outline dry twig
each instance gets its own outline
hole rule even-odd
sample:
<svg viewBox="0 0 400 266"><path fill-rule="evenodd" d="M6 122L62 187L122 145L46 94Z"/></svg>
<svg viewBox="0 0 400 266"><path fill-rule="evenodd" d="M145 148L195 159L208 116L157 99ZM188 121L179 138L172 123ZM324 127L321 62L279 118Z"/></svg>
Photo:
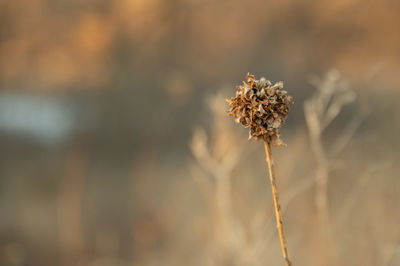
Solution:
<svg viewBox="0 0 400 266"><path fill-rule="evenodd" d="M264 145L266 154L266 160L268 167L271 185L274 203L275 212L278 232L281 244L282 251L286 266L290 266L291 264L288 254L287 242L284 234L283 227L283 221L281 207L280 205L278 189L276 183L276 178L275 174L274 163L271 150L270 145L267 141L264 141Z"/></svg>

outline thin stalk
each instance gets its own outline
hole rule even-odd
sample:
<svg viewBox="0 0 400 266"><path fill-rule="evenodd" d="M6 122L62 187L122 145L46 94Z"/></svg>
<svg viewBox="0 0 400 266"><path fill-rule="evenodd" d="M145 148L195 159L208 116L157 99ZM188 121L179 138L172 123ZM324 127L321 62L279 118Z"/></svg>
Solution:
<svg viewBox="0 0 400 266"><path fill-rule="evenodd" d="M270 180L272 191L274 203L277 226L279 236L283 255L284 260L286 266L291 266L292 264L288 256L288 251L286 239L284 234L282 213L280 205L278 190L276 183L276 179L273 159L271 149L269 143L266 141L264 141L264 145L266 154L266 160L268 167Z"/></svg>

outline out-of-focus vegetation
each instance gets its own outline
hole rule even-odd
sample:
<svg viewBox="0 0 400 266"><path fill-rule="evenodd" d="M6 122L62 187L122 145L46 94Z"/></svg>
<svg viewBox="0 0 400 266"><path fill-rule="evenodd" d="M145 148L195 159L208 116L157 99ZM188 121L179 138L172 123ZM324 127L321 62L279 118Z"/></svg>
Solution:
<svg viewBox="0 0 400 266"><path fill-rule="evenodd" d="M396 265L400 263L399 243L400 201L397 158L399 160L399 91L400 34L398 30L400 6L398 1L337 0L333 1L201 1L123 0L119 1L91 0L0 0L0 265L7 265L276 265L282 261L272 218L272 202L261 143L246 142L246 132L226 117L224 99L233 96L234 88L248 72L276 81L283 80L295 102L281 135L289 147L282 150L274 149L287 229L287 236L294 265ZM321 134L315 133L304 115L303 105L329 78L325 75L332 67L341 73L339 88L348 87L356 96L351 103L346 103ZM329 165L322 165L312 148L322 146ZM318 198L326 197L328 201L325 206L318 205ZM329 182L326 188L321 185L325 176ZM321 215L321 210L327 211L330 216Z"/></svg>

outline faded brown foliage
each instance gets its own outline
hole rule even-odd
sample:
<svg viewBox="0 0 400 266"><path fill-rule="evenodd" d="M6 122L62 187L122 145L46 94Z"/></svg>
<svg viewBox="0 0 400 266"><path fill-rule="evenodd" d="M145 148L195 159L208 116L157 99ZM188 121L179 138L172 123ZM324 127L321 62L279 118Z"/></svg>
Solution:
<svg viewBox="0 0 400 266"><path fill-rule="evenodd" d="M244 129L227 116L225 98L236 95L232 89L249 70L260 80L261 74L274 81L284 80L285 86L296 101L280 131L288 149L273 149L282 210L291 259L299 266L343 265L400 266L399 240L400 236L400 181L399 177L400 139L399 71L400 67L399 1L325 0L296 1L136 0L0 0L0 265L11 266L103 266L226 266L237 265L262 266L283 264L273 217L273 207L265 173L264 154L260 142L247 142ZM337 71L324 73L333 66Z"/></svg>

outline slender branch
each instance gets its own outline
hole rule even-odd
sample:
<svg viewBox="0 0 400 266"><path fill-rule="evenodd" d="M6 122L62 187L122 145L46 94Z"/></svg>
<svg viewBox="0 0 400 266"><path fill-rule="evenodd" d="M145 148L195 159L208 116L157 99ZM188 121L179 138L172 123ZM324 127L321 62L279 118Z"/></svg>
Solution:
<svg viewBox="0 0 400 266"><path fill-rule="evenodd" d="M266 160L268 167L272 191L274 203L276 218L278 232L280 240L283 256L285 263L286 266L290 266L292 265L289 259L288 255L288 251L287 244L283 229L283 221L278 192L276 181L274 166L271 149L269 143L266 141L264 141L264 145L266 154Z"/></svg>
<svg viewBox="0 0 400 266"><path fill-rule="evenodd" d="M310 101L304 105L305 116L309 132L309 136L311 144L311 148L317 162L316 179L316 186L317 186L315 199L316 203L317 211L318 218L321 226L321 230L325 233L330 230L329 227L328 193L328 187L329 169L328 160L324 148L321 141L321 132L320 123L317 114L314 109L311 101Z"/></svg>

